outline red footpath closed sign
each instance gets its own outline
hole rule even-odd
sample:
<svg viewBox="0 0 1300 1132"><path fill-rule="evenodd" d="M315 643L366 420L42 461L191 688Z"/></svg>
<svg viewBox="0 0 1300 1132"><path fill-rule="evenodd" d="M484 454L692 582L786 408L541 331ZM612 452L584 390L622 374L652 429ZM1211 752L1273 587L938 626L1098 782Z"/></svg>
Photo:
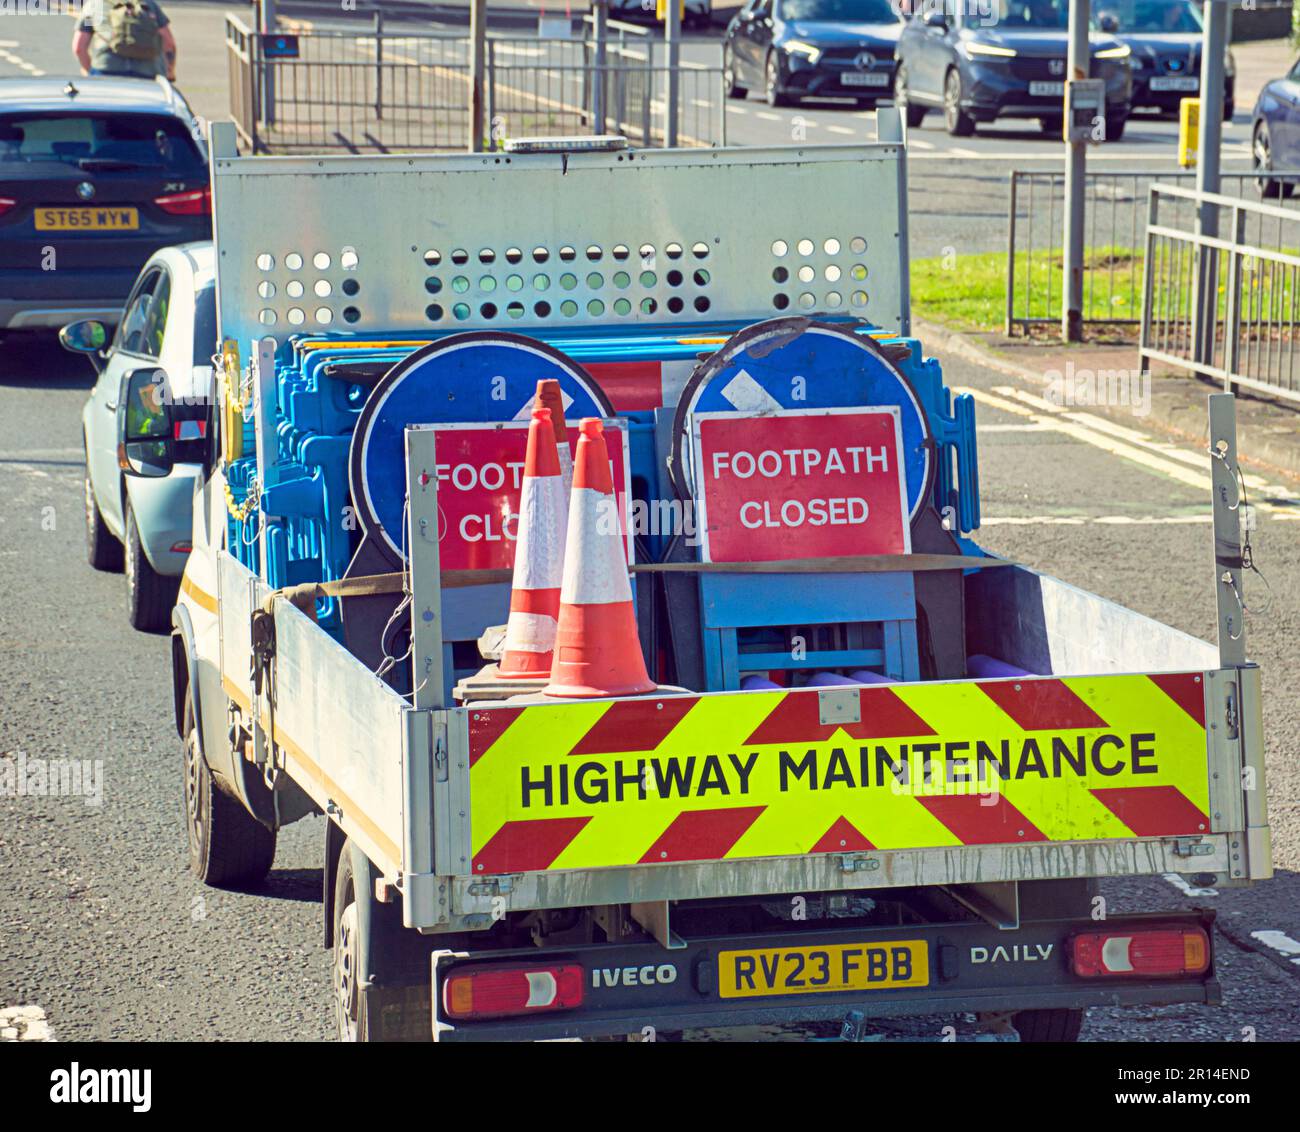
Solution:
<svg viewBox="0 0 1300 1132"><path fill-rule="evenodd" d="M707 562L748 562L886 554L910 552L910 536L898 409L878 408L786 410L754 418L726 412L694 414L694 439L703 557Z"/></svg>
<svg viewBox="0 0 1300 1132"><path fill-rule="evenodd" d="M443 570L512 568L527 441L528 421L493 424L441 424L434 427L440 527L440 565ZM618 518L625 530L630 491L627 431L619 421L606 421L604 428L618 508ZM578 428L568 429L570 442L576 445Z"/></svg>

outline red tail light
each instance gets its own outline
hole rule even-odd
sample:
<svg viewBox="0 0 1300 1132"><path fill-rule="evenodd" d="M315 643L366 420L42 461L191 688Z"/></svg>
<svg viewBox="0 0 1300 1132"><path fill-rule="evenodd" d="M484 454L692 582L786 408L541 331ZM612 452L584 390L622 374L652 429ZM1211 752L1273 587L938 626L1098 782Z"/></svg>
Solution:
<svg viewBox="0 0 1300 1132"><path fill-rule="evenodd" d="M1119 977L1142 978L1196 974L1208 970L1210 958L1209 938L1201 928L1185 928L1109 933L1089 933L1074 937L1072 958L1075 974L1086 977Z"/></svg>
<svg viewBox="0 0 1300 1132"><path fill-rule="evenodd" d="M211 213L211 196L209 188L199 190L170 194L155 198L154 203L168 213L175 215L207 215Z"/></svg>
<svg viewBox="0 0 1300 1132"><path fill-rule="evenodd" d="M584 993L583 969L575 965L534 966L458 968L444 981L443 1004L446 1015L451 1018L475 1020L572 1009L582 1004Z"/></svg>
<svg viewBox="0 0 1300 1132"><path fill-rule="evenodd" d="M3 215L12 209L17 206L17 201L10 198L0 197L0 215Z"/></svg>

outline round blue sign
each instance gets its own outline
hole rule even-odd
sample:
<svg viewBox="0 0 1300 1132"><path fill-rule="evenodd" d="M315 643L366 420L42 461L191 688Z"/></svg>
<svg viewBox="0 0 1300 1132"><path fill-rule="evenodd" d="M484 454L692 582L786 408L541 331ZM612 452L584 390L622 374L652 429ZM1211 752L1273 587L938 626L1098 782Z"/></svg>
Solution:
<svg viewBox="0 0 1300 1132"><path fill-rule="evenodd" d="M933 444L926 415L910 383L883 354L877 342L844 328L813 323L804 318L790 317L766 321L737 332L695 371L678 404L673 436L674 484L684 498L694 495L689 436L690 414L697 412L734 412L745 416L782 409L801 409L899 406L909 516L914 518L931 487Z"/></svg>
<svg viewBox="0 0 1300 1132"><path fill-rule="evenodd" d="M351 445L350 472L352 499L365 531L398 567L405 559L402 527L406 493L404 430L411 425L529 420L539 380L559 380L568 419L613 416L613 410L600 387L581 367L559 351L526 336L491 332L473 332L449 337L416 351L389 371L376 386L359 417Z"/></svg>

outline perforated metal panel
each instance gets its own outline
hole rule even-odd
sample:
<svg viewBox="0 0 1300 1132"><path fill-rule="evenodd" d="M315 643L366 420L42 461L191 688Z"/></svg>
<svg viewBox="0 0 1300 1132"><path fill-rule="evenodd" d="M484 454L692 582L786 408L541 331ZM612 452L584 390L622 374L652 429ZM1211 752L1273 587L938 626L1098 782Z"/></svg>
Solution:
<svg viewBox="0 0 1300 1132"><path fill-rule="evenodd" d="M888 329L906 329L907 309L901 146L894 144L520 156L488 155L287 158L235 157L226 130L213 126L214 205L222 334L245 341L254 336L326 331L426 333L470 329L603 328L823 312L864 317Z"/></svg>

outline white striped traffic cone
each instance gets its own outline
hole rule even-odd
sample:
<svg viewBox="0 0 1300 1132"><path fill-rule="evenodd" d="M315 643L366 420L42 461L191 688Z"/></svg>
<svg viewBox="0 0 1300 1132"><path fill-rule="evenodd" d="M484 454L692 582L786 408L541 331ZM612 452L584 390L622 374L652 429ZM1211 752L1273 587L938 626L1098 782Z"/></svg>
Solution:
<svg viewBox="0 0 1300 1132"><path fill-rule="evenodd" d="M534 408L529 429L518 519L510 609L502 655L497 670L498 677L514 679L542 679L550 674L560 605L564 547L568 501L562 479L549 409Z"/></svg>
<svg viewBox="0 0 1300 1132"><path fill-rule="evenodd" d="M609 459L600 419L586 418L581 421L570 502L561 599L550 683L543 692L554 697L595 697L633 695L653 691L658 686L649 679L639 643L621 527L618 520Z"/></svg>
<svg viewBox="0 0 1300 1132"><path fill-rule="evenodd" d="M558 453L560 472L563 482L566 499L572 487L573 473L573 458L565 418L563 395L560 383L557 379L543 379L538 382L535 397L535 407L543 407L550 410L550 417Z"/></svg>

